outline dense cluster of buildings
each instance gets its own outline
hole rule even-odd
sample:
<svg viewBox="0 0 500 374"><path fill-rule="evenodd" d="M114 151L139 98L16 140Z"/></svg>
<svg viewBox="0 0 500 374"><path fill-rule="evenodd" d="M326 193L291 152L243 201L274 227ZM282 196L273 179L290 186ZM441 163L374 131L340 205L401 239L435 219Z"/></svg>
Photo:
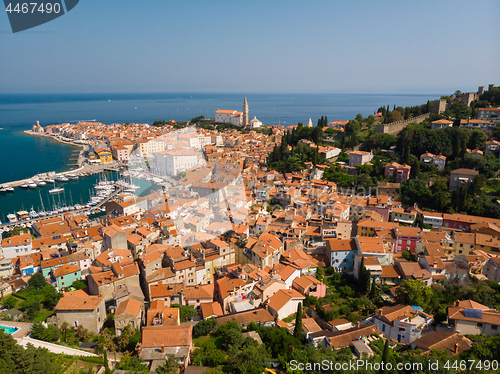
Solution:
<svg viewBox="0 0 500 374"><path fill-rule="evenodd" d="M403 208L396 190L409 178L410 166L393 163L385 167L386 178L394 178L394 183L379 183L377 197L340 192L335 183L321 179L324 166L308 164L305 170L283 174L267 170L266 157L281 140L285 127L271 127L272 135L265 135L252 131L247 134L236 131L172 131L171 125L158 128L139 124L111 125L81 123L48 127L47 131L59 133L66 137L88 141L97 157L108 151L113 157L125 161L133 151L154 160L158 174L176 175L183 169L187 173L168 189L141 197L119 194L105 206L109 215L93 220L85 215L71 215L41 220L33 225L34 236L23 234L3 239L0 251L0 286L4 295L23 288L31 274L39 272L64 295L55 308L57 325L81 326L97 333L102 330L107 310L114 310L116 334L120 334L126 325L141 329L142 338L138 350L139 355L154 368L172 354L183 367L189 364L192 347L192 326L180 324L179 310L171 304L193 306L202 318L217 318L218 325L233 319L242 326L254 322L267 326L276 324L292 329L283 319L294 314L307 295L325 297L327 286L316 277L317 269L330 266L337 272L351 273L357 278L362 263L379 284L390 284L395 293L400 281L418 279L429 285L457 276L474 275L500 281L500 220L473 216L422 211L417 207ZM472 333L497 334L500 321L500 313L474 302L462 301L449 308L449 325L446 333L432 329L432 317L414 306L396 305L383 307L362 324L354 325L346 320L324 321L309 307L302 327L311 344L324 344L333 349L354 345L356 352L370 347L360 345L358 337L378 334L395 341L428 350L438 346L455 354L471 347L464 335ZM349 166L363 165L374 157L370 152L350 152ZM468 182L471 172L461 169L452 172L451 186ZM246 113L218 111L220 121L232 121L237 115L244 122L249 120ZM426 153L420 158L442 169L446 158ZM89 284L86 290L67 291L74 281L85 278ZM416 261L405 260L405 250L412 255Z"/></svg>

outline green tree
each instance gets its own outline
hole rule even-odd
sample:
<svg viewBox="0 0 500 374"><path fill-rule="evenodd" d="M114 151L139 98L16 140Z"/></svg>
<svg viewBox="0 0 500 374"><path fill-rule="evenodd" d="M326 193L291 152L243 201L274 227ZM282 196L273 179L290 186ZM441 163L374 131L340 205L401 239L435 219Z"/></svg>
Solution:
<svg viewBox="0 0 500 374"><path fill-rule="evenodd" d="M448 318L446 311L442 309L440 309L435 313L433 318L436 323L440 324L445 322Z"/></svg>
<svg viewBox="0 0 500 374"><path fill-rule="evenodd" d="M38 290L43 288L47 283L43 275L42 274L37 272L38 273L33 274L29 280L28 281L28 285L31 289Z"/></svg>
<svg viewBox="0 0 500 374"><path fill-rule="evenodd" d="M157 374L177 374L179 371L179 367L176 362L174 356L168 356L164 364L158 367L155 372Z"/></svg>
<svg viewBox="0 0 500 374"><path fill-rule="evenodd" d="M40 348L36 348L29 344L26 349L16 343L14 339L11 335L5 334L0 328L0 369L2 373L23 374L51 374L57 372L50 354L46 349Z"/></svg>
<svg viewBox="0 0 500 374"><path fill-rule="evenodd" d="M193 328L193 337L198 338L196 337L204 336L208 335L210 332L214 330L217 324L217 320L214 318L209 318L211 319L202 320L197 323Z"/></svg>
<svg viewBox="0 0 500 374"><path fill-rule="evenodd" d="M323 269L321 267L317 267L316 270L316 278L320 281L324 280L323 279Z"/></svg>
<svg viewBox="0 0 500 374"><path fill-rule="evenodd" d="M370 299L373 300L376 298L377 294L377 290L376 281L375 277L372 277L371 287L370 292Z"/></svg>
<svg viewBox="0 0 500 374"><path fill-rule="evenodd" d="M201 366L216 367L224 363L226 359L226 355L223 351L218 349L213 338L202 343L198 350L195 351L193 357L193 362Z"/></svg>
<svg viewBox="0 0 500 374"><path fill-rule="evenodd" d="M389 361L390 355L389 340L387 339L386 338L381 356L381 362L387 364ZM379 374L383 374L384 372L381 367L379 371Z"/></svg>
<svg viewBox="0 0 500 374"><path fill-rule="evenodd" d="M9 309L15 308L17 304L18 300L17 298L11 295L7 296L9 297L6 297L3 303L3 305Z"/></svg>
<svg viewBox="0 0 500 374"><path fill-rule="evenodd" d="M27 316L30 320L33 320L38 313L40 311L41 307L40 303L37 298L36 298L32 296L26 300L21 303L20 306L25 312Z"/></svg>
<svg viewBox="0 0 500 374"><path fill-rule="evenodd" d="M474 149L479 149L483 148L485 143L488 138L488 135L482 130L478 129L474 129L471 134L470 139L469 137L468 147L473 150Z"/></svg>
<svg viewBox="0 0 500 374"><path fill-rule="evenodd" d="M148 366L144 362L144 360L137 356L132 356L128 354L123 355L117 368L117 369L126 370L135 374L149 374L149 370Z"/></svg>
<svg viewBox="0 0 500 374"><path fill-rule="evenodd" d="M44 284L46 285L40 290L43 300L43 304L46 308L50 310L54 309L58 302L63 296L60 292L59 294L56 289L52 286L48 284Z"/></svg>
<svg viewBox="0 0 500 374"><path fill-rule="evenodd" d="M78 279L80 280L75 280L72 285L72 287L78 290L84 289L88 287L87 281L83 279Z"/></svg>
<svg viewBox="0 0 500 374"><path fill-rule="evenodd" d="M220 342L221 348L227 351L230 350L234 353L236 351L242 346L245 339L244 338L240 329L233 328L229 328L221 337Z"/></svg>
<svg viewBox="0 0 500 374"><path fill-rule="evenodd" d="M398 288L397 293L396 299L398 303L405 304L416 305L421 307L425 310L428 306L428 304L432 297L433 293L431 288L427 287L423 281L419 280L414 280L410 279L402 283L401 287Z"/></svg>
<svg viewBox="0 0 500 374"><path fill-rule="evenodd" d="M231 362L231 366L235 371L236 373L243 374L261 374L264 370L266 362L271 361L264 347L259 347L252 345L244 348Z"/></svg>
<svg viewBox="0 0 500 374"><path fill-rule="evenodd" d="M301 338L302 334L302 305L300 302L297 307L296 317L295 324L294 333L294 337L299 338Z"/></svg>
<svg viewBox="0 0 500 374"><path fill-rule="evenodd" d="M408 261L415 261L413 254L408 250L406 250L401 253L404 259Z"/></svg>
<svg viewBox="0 0 500 374"><path fill-rule="evenodd" d="M360 266L358 281L360 292L364 294L367 294L370 289L370 285L371 275L370 271L365 267L364 262L364 258L363 256Z"/></svg>

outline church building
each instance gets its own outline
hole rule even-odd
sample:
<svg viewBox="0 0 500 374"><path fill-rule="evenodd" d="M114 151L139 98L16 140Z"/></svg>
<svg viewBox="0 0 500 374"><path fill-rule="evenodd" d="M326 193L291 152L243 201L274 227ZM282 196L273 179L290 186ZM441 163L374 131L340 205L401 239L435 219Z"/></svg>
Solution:
<svg viewBox="0 0 500 374"><path fill-rule="evenodd" d="M234 110L219 110L215 111L215 122L222 123L230 123L237 126L246 126L248 123L248 105L246 97L245 97L243 105L243 111L239 112Z"/></svg>

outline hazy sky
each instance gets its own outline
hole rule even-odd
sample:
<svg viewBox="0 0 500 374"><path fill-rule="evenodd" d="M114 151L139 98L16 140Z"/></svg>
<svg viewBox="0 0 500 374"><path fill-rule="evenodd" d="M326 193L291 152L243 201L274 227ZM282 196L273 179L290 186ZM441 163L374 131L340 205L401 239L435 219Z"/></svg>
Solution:
<svg viewBox="0 0 500 374"><path fill-rule="evenodd" d="M6 12L0 13L0 93L26 92L263 92L360 93L427 93L477 90L477 85L500 84L500 1L400 1L343 1L339 0L311 1L224 1L82 0L72 11L51 22L23 32L12 34Z"/></svg>

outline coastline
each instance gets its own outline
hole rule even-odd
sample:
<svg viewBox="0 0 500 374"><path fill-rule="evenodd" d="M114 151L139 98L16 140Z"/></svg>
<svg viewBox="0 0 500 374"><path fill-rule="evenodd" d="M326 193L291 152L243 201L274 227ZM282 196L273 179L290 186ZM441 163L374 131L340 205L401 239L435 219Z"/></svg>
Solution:
<svg viewBox="0 0 500 374"><path fill-rule="evenodd" d="M62 139L58 136L51 135L49 134L37 133L30 130L26 130L22 132L27 135L49 138L59 143L74 146L81 148L76 163L78 168L71 168L68 170L58 173L52 171L48 172L39 173L27 178L14 181L6 182L2 183L2 185L8 185L12 187L18 187L25 182L34 178L44 178L53 176L56 174L60 174L65 175L75 173L79 173L91 171L96 171L108 169L111 170L117 166L115 162L103 165L104 164L92 165L85 165L84 153L88 146L89 145L76 143L68 139Z"/></svg>

